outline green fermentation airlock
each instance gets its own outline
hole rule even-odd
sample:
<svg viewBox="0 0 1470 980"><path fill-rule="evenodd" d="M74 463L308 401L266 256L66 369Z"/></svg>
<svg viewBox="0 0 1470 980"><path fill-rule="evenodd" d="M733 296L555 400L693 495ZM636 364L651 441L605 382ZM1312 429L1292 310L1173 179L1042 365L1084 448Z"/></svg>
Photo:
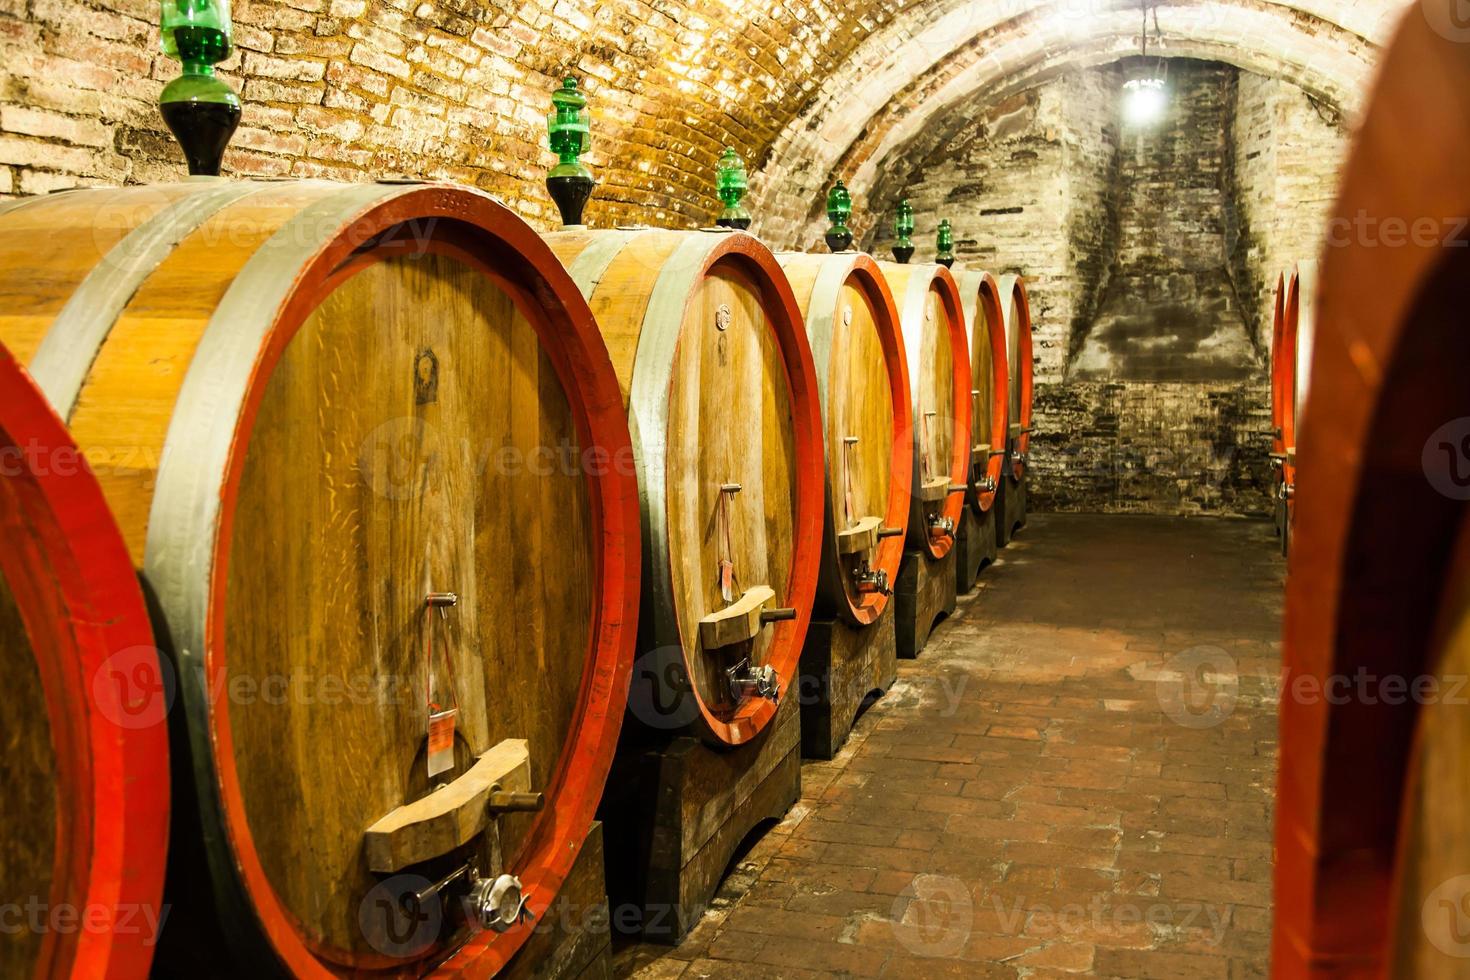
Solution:
<svg viewBox="0 0 1470 980"><path fill-rule="evenodd" d="M894 221L894 230L895 240L892 246L892 252L896 261L901 264L907 264L914 253L915 247L911 237L915 227L914 211L909 200L905 198L899 201Z"/></svg>
<svg viewBox="0 0 1470 980"><path fill-rule="evenodd" d="M824 237L827 245L832 252L840 252L850 249L853 239L852 231L846 226L852 210L850 194L842 182L838 181L831 189L827 198L827 214L831 224Z"/></svg>
<svg viewBox="0 0 1470 980"><path fill-rule="evenodd" d="M936 245L937 251L936 262L947 267L952 266L955 260L953 249L953 234L950 221L946 219L942 219L939 226L936 239Z"/></svg>
<svg viewBox="0 0 1470 980"><path fill-rule="evenodd" d="M223 154L241 119L241 101L232 88L215 75L214 66L228 58L232 51L232 26L229 0L161 0L160 21L162 51L183 65L183 73L163 89L159 101L161 115L183 149L191 175L219 175Z"/></svg>
<svg viewBox="0 0 1470 980"><path fill-rule="evenodd" d="M559 208L564 225L582 225L582 213L593 189L594 180L589 169L578 160L590 147L590 114L587 109L587 98L579 91L576 78L568 77L552 96L553 111L548 117L549 145L560 161L549 171L546 182L549 193Z"/></svg>
<svg viewBox="0 0 1470 980"><path fill-rule="evenodd" d="M732 147L727 147L720 159L717 172L717 194L725 206L716 222L717 226L744 230L749 228L752 218L748 211L740 203L748 188L748 177L744 161Z"/></svg>

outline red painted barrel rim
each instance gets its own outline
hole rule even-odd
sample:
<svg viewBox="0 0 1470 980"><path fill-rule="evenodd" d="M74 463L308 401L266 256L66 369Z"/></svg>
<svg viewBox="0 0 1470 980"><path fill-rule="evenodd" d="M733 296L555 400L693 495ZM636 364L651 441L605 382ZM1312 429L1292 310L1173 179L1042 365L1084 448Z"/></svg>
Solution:
<svg viewBox="0 0 1470 980"><path fill-rule="evenodd" d="M952 454L949 477L951 487L967 485L971 443L971 406L972 372L962 298L957 283L947 267L935 265L928 287L937 291L945 311L948 324L953 368L953 419ZM927 552L935 561L944 558L954 546L955 534L936 536L931 534L926 537ZM940 515L951 520L957 532L965 504L964 495L958 492L947 495Z"/></svg>
<svg viewBox="0 0 1470 980"><path fill-rule="evenodd" d="M439 218L431 248L448 250L488 271L495 266L498 281L534 326L566 392L583 446L604 446L614 459L631 458L631 445L622 400L611 362L586 302L540 236L504 206L483 195L459 188L430 185L382 200L365 209L301 270L253 368L250 388L241 407L225 478L210 586L206 672L209 690L223 690L226 649L225 597L234 509L253 425L271 373L300 326L333 288L377 257L424 249L423 241L388 241L365 255L356 250L390 228L414 219ZM613 465L601 474L587 474L591 540L596 544L595 597L581 701L555 774L545 790L548 803L528 834L519 855L506 867L520 875L538 919L543 916L573 865L592 822L611 764L631 674L641 558L635 479ZM231 845L247 894L276 953L297 976L332 976L334 971L320 960L269 883L253 841L234 764L228 697L212 702L209 722L214 741L213 763ZM502 934L481 931L453 953L453 960L493 974L525 943L534 926L525 923ZM347 956L360 968L405 967L414 960Z"/></svg>
<svg viewBox="0 0 1470 980"><path fill-rule="evenodd" d="M1018 335L1017 348L1020 355L1018 361L1021 409L1019 423L1022 427L1022 432L1017 441L1017 454L1023 457L1029 453L1030 434L1033 418L1033 351L1032 322L1028 291L1024 277L1016 275L1013 286L1015 303L1018 312L1017 325ZM1024 476L1026 465L1022 459L1012 459L1012 478L1019 482Z"/></svg>
<svg viewBox="0 0 1470 980"><path fill-rule="evenodd" d="M1321 266L1312 361L1312 412L1298 442L1300 500L1288 569L1275 848L1272 977L1389 976L1398 921L1422 938L1417 908L1401 919L1395 877L1419 706L1416 698L1354 697L1353 678L1433 675L1443 583L1464 572L1470 506L1435 483L1449 476L1430 467L1444 426L1470 416L1470 389L1462 379L1470 342L1463 328L1470 250L1416 241L1385 249L1358 238L1329 243ZM1470 49L1439 28L1452 23L1448 0L1434 0L1405 14L1386 52L1343 176L1329 228L1375 227L1372 222L1470 214L1470 188L1464 180L1463 161L1470 153ZM1304 678L1320 693L1327 678L1347 679L1349 697L1297 696L1295 685Z"/></svg>
<svg viewBox="0 0 1470 980"><path fill-rule="evenodd" d="M1003 476L1004 456L1003 450L1007 437L1007 427L1009 376L1006 349L1006 338L998 282L991 273L983 271L979 274L976 311L984 309L989 345L991 349L993 394L991 400L991 416L988 443L993 451L986 461L985 472L995 489L975 494L976 508L981 513L988 512L994 505Z"/></svg>
<svg viewBox="0 0 1470 980"><path fill-rule="evenodd" d="M1287 277L1279 273L1274 294L1271 347L1271 392L1272 404L1273 452L1282 453L1285 447L1287 396L1290 389L1289 378L1294 377L1294 364L1289 362L1287 352L1295 349L1285 344Z"/></svg>
<svg viewBox="0 0 1470 980"><path fill-rule="evenodd" d="M1297 441L1295 384L1298 367L1297 361L1301 298L1300 294L1301 280L1294 266L1286 280L1286 289L1281 312L1282 322L1280 362L1284 373L1279 380L1282 390L1283 401L1280 408L1281 452L1286 453L1287 449L1295 450ZM1296 483L1295 460L1283 457L1281 470L1283 481L1289 485ZM1273 370L1273 398L1278 384L1277 373Z"/></svg>
<svg viewBox="0 0 1470 980"><path fill-rule="evenodd" d="M723 235L695 274L698 279L720 265L733 270L759 291L763 307L782 354L792 416L796 481L791 568L782 605L797 609L797 619L769 624L773 637L766 663L775 669L779 677L779 700L787 697L789 685L797 675L801 649L810 623L821 563L821 547L825 522L825 447L816 370L800 307L788 280L773 253L755 237L739 232ZM746 698L735 712L723 718L713 712L693 683L688 686L698 708L700 728L717 742L731 747L745 744L762 732L774 719L779 704L760 697Z"/></svg>
<svg viewBox="0 0 1470 980"><path fill-rule="evenodd" d="M901 562L912 500L907 475L911 473L913 464L912 411L906 355L899 327L899 313L891 290L877 262L868 254L861 253L854 257L848 278L857 281L859 289L875 307L875 324L885 357L894 413L893 442L890 459L889 502L883 525L900 528L906 533L879 541L875 567L887 572L890 583L896 581ZM870 625L880 617L891 597L879 593L868 593L860 604L854 604L844 587L850 614L858 625Z"/></svg>
<svg viewBox="0 0 1470 980"><path fill-rule="evenodd" d="M49 931L42 948L43 975L126 978L147 975L157 937L141 926L147 909L160 923L170 800L166 707L161 694L126 704L107 676L113 655L158 656L134 566L98 483L67 430L23 368L0 345L0 447L22 450L0 456L8 486L27 513L29 535L15 535L0 552L0 561L36 650L57 759L59 832L50 908L63 904L107 916L105 927ZM25 465L24 447L33 447L56 465ZM39 573L50 588L26 590L26 579ZM66 820L67 810L81 812Z"/></svg>

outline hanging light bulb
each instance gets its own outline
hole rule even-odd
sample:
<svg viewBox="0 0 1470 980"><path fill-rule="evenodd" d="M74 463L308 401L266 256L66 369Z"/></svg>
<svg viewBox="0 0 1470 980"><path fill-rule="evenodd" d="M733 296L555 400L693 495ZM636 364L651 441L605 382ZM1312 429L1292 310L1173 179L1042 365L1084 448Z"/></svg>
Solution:
<svg viewBox="0 0 1470 980"><path fill-rule="evenodd" d="M1158 64L1151 69L1147 65L1148 19L1150 10L1148 0L1142 0L1143 21L1140 36L1140 59L1142 67L1123 83L1123 110L1125 121L1132 126L1141 127L1151 126L1162 118L1167 107L1167 93L1163 59L1158 59ZM1156 34L1158 31L1157 12L1154 16Z"/></svg>
<svg viewBox="0 0 1470 980"><path fill-rule="evenodd" d="M1134 126L1146 126L1154 124L1163 116L1167 103L1164 79L1154 76L1146 76L1127 80L1124 84L1124 112L1126 120Z"/></svg>

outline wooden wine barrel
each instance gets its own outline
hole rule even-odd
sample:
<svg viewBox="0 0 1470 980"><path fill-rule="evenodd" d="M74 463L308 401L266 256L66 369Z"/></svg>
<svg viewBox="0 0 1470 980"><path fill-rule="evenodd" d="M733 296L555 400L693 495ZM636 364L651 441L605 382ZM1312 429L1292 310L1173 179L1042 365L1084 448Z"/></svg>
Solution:
<svg viewBox="0 0 1470 980"><path fill-rule="evenodd" d="M0 900L12 911L0 936L0 975L18 978L127 978L147 976L159 925L165 917L162 899L169 802L166 688L137 577L96 480L44 396L4 347L0 346L0 619L0 680L6 693L4 766L0 766L0 795L6 811L0 825Z"/></svg>
<svg viewBox="0 0 1470 980"><path fill-rule="evenodd" d="M587 297L613 357L634 435L644 523L645 597L636 683L660 686L662 693L631 704L633 716L649 728L686 729L720 745L742 745L766 728L797 669L818 579L822 533L823 454L817 376L795 299L775 257L756 238L723 229L681 232L637 228L605 231L567 230L547 239Z"/></svg>
<svg viewBox="0 0 1470 980"><path fill-rule="evenodd" d="M1032 419L1033 383L1033 354L1031 312L1024 279L1020 275L1006 274L999 277L998 286L1007 340L1008 370L1008 449L1011 480L1019 481L1023 478L1028 460Z"/></svg>
<svg viewBox="0 0 1470 980"><path fill-rule="evenodd" d="M1273 363L1273 394L1278 383L1282 386L1281 419L1281 480L1279 494L1283 504L1282 525L1282 553L1289 553L1295 504L1297 441L1308 392L1312 346L1315 330L1315 309L1317 282L1317 264L1315 260L1305 260L1295 264L1286 280L1286 291L1282 306L1282 357L1279 372Z"/></svg>
<svg viewBox="0 0 1470 980"><path fill-rule="evenodd" d="M826 520L817 603L825 612L844 616L857 625L871 624L881 615L899 570L910 507L909 474L912 468L912 418L906 366L898 312L888 285L872 256L860 253L816 254L788 252L777 256L797 298L815 361L826 443Z"/></svg>
<svg viewBox="0 0 1470 980"><path fill-rule="evenodd" d="M1406 12L1384 56L1346 165L1321 265L1309 406L1298 431L1297 513L1287 586L1271 976L1288 979L1327 976L1460 977L1469 953L1465 915L1470 853L1464 818L1470 807L1465 676L1470 669L1470 387L1464 378L1470 347L1464 312L1470 303L1470 247L1463 216L1470 215L1470 52L1451 0L1433 0ZM1424 229L1387 248L1392 223Z"/></svg>
<svg viewBox="0 0 1470 980"><path fill-rule="evenodd" d="M70 191L0 215L0 337L28 360L91 463L157 606L176 667L190 757L177 777L192 785L200 857L206 888L235 965L308 977L357 972L419 973L447 955L493 973L530 934L526 922L470 934L459 919L466 874L411 912L398 899L457 869L517 874L538 917L552 904L589 828L614 751L630 673L640 560L629 436L611 363L584 300L539 237L504 206L479 192L443 185L204 181L162 187ZM506 813L485 804L493 781L505 792L544 793L540 813ZM430 710L441 760L452 767L430 777Z"/></svg>
<svg viewBox="0 0 1470 980"><path fill-rule="evenodd" d="M963 506L970 458L971 406L971 374L963 305L957 284L947 268L937 265L903 265L882 261L880 267L897 302L908 367L913 424L912 502L908 530L909 545L936 559L943 558L951 549Z"/></svg>
<svg viewBox="0 0 1470 980"><path fill-rule="evenodd" d="M1287 429L1292 413L1287 410L1287 401L1294 386L1291 360L1287 353L1294 348L1287 342L1285 309L1290 270L1279 274L1274 293L1270 358L1271 374L1271 447L1270 456L1272 472L1270 480L1274 527L1278 536L1284 536L1286 509L1284 470L1286 459Z"/></svg>
<svg viewBox="0 0 1470 980"><path fill-rule="evenodd" d="M965 269L956 276L963 303L971 363L972 387L972 450L969 474L969 503L977 515L989 511L995 502L1003 469L1007 431L1008 364L1004 321L998 282L989 272Z"/></svg>

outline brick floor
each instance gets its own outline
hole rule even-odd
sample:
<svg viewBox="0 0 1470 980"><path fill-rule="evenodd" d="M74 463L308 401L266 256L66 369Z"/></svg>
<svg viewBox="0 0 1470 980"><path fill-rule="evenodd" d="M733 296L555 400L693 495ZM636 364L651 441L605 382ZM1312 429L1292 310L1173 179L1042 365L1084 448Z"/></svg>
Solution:
<svg viewBox="0 0 1470 980"><path fill-rule="evenodd" d="M804 765L802 798L786 819L768 831L730 874L715 905L681 948L635 946L618 952L619 973L643 978L990 977L1248 978L1267 975L1280 597L1284 569L1268 524L1120 516L1037 515L915 661L901 662L898 685L866 713L836 761Z"/></svg>

